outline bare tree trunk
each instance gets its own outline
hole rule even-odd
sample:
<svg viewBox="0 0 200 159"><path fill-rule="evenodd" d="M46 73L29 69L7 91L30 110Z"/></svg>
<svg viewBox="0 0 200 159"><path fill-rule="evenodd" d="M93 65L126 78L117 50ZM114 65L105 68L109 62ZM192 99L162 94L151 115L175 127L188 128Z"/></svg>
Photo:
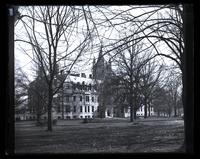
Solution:
<svg viewBox="0 0 200 159"><path fill-rule="evenodd" d="M149 103L148 105L148 115L150 118L151 114L151 108Z"/></svg>
<svg viewBox="0 0 200 159"><path fill-rule="evenodd" d="M133 122L134 115L133 117L134 110L134 107L132 97L133 92L132 87L132 85L131 85L129 98L130 110L130 122Z"/></svg>
<svg viewBox="0 0 200 159"><path fill-rule="evenodd" d="M147 118L147 100L145 96L144 101L144 118Z"/></svg>
<svg viewBox="0 0 200 159"><path fill-rule="evenodd" d="M137 116L136 112L137 114L137 110L134 106L133 112L134 114L134 118L136 121Z"/></svg>
<svg viewBox="0 0 200 159"><path fill-rule="evenodd" d="M102 104L98 107L100 108L99 111L100 118L105 118L105 108L104 103L100 103Z"/></svg>
<svg viewBox="0 0 200 159"><path fill-rule="evenodd" d="M133 105L130 105L130 122L133 122Z"/></svg>
<svg viewBox="0 0 200 159"><path fill-rule="evenodd" d="M64 98L64 94L63 85L62 86L62 119L64 119L64 103L63 102Z"/></svg>
<svg viewBox="0 0 200 159"><path fill-rule="evenodd" d="M48 119L47 123L48 122L47 124L48 128L47 126L47 131L52 131L52 102L53 94L52 89L52 85L49 85L49 89L48 100Z"/></svg>
<svg viewBox="0 0 200 159"><path fill-rule="evenodd" d="M136 79L136 89L134 93L134 106L133 110L134 114L134 119L136 120L137 116L136 112L137 114L138 100L138 89L137 91L138 87L138 83L139 85L138 78L137 76Z"/></svg>
<svg viewBox="0 0 200 159"><path fill-rule="evenodd" d="M177 117L177 108L175 103L174 110L174 117Z"/></svg>
<svg viewBox="0 0 200 159"><path fill-rule="evenodd" d="M172 109L168 108L168 116L170 119L171 115L171 110ZM170 106L169 105L169 107L170 107Z"/></svg>
<svg viewBox="0 0 200 159"><path fill-rule="evenodd" d="M37 123L40 123L40 118L41 114L40 116L41 112L40 108L41 110L40 105L40 100L38 94L37 96L37 107L36 111L37 117Z"/></svg>
<svg viewBox="0 0 200 159"><path fill-rule="evenodd" d="M40 121L40 115L41 114L37 113L37 123L41 122Z"/></svg>
<svg viewBox="0 0 200 159"><path fill-rule="evenodd" d="M40 109L39 101L40 103L39 99L39 95L38 97L37 102L37 107L36 111L37 117L37 122L39 125L40 121L40 112L41 114Z"/></svg>

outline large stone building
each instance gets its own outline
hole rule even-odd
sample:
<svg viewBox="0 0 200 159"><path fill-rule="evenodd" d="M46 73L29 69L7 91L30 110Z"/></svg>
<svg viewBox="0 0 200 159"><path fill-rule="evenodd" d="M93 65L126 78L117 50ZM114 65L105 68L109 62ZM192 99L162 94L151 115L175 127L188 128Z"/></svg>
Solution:
<svg viewBox="0 0 200 159"><path fill-rule="evenodd" d="M95 88L95 81L91 78L91 74L82 73L80 74L72 75L72 74L67 77L64 83L62 88L57 95L57 100L59 101L57 106L55 106L55 110L57 110L55 116L59 119L63 118L66 119L87 118L93 118L97 116L98 108L98 94L96 89Z"/></svg>
<svg viewBox="0 0 200 159"><path fill-rule="evenodd" d="M92 80L91 74L82 73L80 74L72 74L68 75L63 84L63 86L53 98L53 105L52 110L53 118L60 119L67 119L88 118L92 118L97 115L98 107L98 94L95 88L95 82L93 78ZM28 102L29 110L27 113L26 119L38 119L38 117L42 119L46 119L47 117L47 100L45 94L46 89L42 89L38 88L37 92L33 91L37 88L39 82L41 84L41 80L36 79L35 81L30 84L29 95ZM47 91L46 94L47 96Z"/></svg>
<svg viewBox="0 0 200 159"><path fill-rule="evenodd" d="M112 70L111 63L110 61L107 62L102 55L102 47L101 47L98 58L93 60L92 74L88 73L69 74L65 80L61 89L55 95L53 99L53 108L52 110L53 118L60 119L72 119L83 118L106 117L104 118L113 117L130 117L130 111L129 107L124 108L118 106L112 102L112 93L106 94L107 102L102 103L103 98L106 96L103 94L109 92L109 87L102 92L101 84L105 81L109 81L113 77L115 76ZM45 86L43 78L41 71L38 71L38 77L30 84L30 88L34 88L29 90L29 97L28 104L29 110L26 114L26 119L36 119L40 118L44 119L47 118L47 99L45 95L47 95L47 90L44 88ZM56 78L62 77L68 72L57 70L57 74ZM137 116L144 116L144 107L142 107L137 111ZM148 114L154 115L153 107ZM33 92L35 88L39 93Z"/></svg>

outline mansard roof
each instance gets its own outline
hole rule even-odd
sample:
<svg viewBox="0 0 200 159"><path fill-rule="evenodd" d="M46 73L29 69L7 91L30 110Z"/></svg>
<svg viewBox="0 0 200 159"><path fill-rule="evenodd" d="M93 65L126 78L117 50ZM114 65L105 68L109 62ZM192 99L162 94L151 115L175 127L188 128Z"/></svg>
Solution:
<svg viewBox="0 0 200 159"><path fill-rule="evenodd" d="M79 82L81 85L83 82L87 85L90 85L88 84L94 85L95 83L95 79L82 77L70 75L68 75L65 81L66 82L71 82L75 83Z"/></svg>

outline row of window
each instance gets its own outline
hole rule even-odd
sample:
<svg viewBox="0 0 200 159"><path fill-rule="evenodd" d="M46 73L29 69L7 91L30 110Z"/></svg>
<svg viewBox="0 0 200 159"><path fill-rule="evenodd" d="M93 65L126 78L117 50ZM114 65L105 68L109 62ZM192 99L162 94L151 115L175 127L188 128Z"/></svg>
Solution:
<svg viewBox="0 0 200 159"><path fill-rule="evenodd" d="M73 119L71 118L76 119L79 118L75 115L71 117L70 116L66 116L65 119ZM94 118L93 114L92 116L88 115L86 116L80 116L80 118ZM61 116L58 116L58 119L62 119Z"/></svg>
<svg viewBox="0 0 200 159"><path fill-rule="evenodd" d="M140 111L143 111L143 107L142 108L141 106ZM153 107L152 108L151 106L150 111L153 111Z"/></svg>
<svg viewBox="0 0 200 159"><path fill-rule="evenodd" d="M84 81L82 83L78 82L77 83L73 83L72 87L70 84L71 83L65 83L64 86L65 89L72 89L70 88L74 89L87 90L93 90L91 89L95 86L90 85L92 84L86 85Z"/></svg>
<svg viewBox="0 0 200 159"><path fill-rule="evenodd" d="M123 112L127 113L128 111L126 108L124 111L124 108L121 108L121 113L125 113ZM143 111L143 107L141 107L139 111L143 112L141 111ZM152 108L151 106L150 111L153 111L153 107Z"/></svg>
<svg viewBox="0 0 200 159"><path fill-rule="evenodd" d="M92 86L94 88L91 84L87 85L85 85L85 82L82 82L82 84L78 82L76 83L78 84L73 84L72 88L75 90L76 90L76 89L89 91L92 90Z"/></svg>
<svg viewBox="0 0 200 159"><path fill-rule="evenodd" d="M94 106L80 106L80 108L79 112L82 112L80 113L85 112L94 112ZM65 107L65 112L67 113L71 112L71 109L69 105L68 105L66 106ZM75 106L73 106L73 112L76 113L77 111L77 107ZM58 112L61 112L61 107L58 107Z"/></svg>
<svg viewBox="0 0 200 159"><path fill-rule="evenodd" d="M28 116L30 117L26 116L25 119L26 120L36 120L36 117L34 116ZM80 118L94 118L93 114L92 116L88 115L84 116L80 116ZM15 120L24 120L22 118L18 117L16 117ZM65 119L70 119L72 118L70 116L66 116ZM73 119L76 119L78 117L74 115L75 116L72 116ZM48 118L45 116L43 117L41 118L45 120ZM57 119L62 119L61 116L58 116Z"/></svg>
<svg viewBox="0 0 200 159"><path fill-rule="evenodd" d="M85 112L90 112L90 106L85 106L84 112ZM83 112L83 110L84 106L80 106L80 112ZM94 112L94 106L91 106L91 111Z"/></svg>
<svg viewBox="0 0 200 159"><path fill-rule="evenodd" d="M88 102L91 100L93 103L94 101L94 97L91 97L91 98L88 96L87 95L85 99L87 103ZM69 102L69 100L70 96L65 96L64 99L64 101ZM73 100L74 102L77 101L77 96L73 96ZM83 100L83 96L79 96L79 101L82 102Z"/></svg>
<svg viewBox="0 0 200 159"><path fill-rule="evenodd" d="M135 114L138 116L139 115L140 116L144 116L144 114L140 113L142 114ZM150 114L153 115L153 113Z"/></svg>

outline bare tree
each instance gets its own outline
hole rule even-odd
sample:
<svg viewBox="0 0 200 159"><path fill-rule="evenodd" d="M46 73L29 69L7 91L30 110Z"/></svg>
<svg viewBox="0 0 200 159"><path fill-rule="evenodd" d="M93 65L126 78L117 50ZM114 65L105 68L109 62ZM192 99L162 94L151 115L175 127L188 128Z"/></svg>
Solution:
<svg viewBox="0 0 200 159"><path fill-rule="evenodd" d="M37 123L36 125L40 124L40 117L47 112L47 87L45 81L45 80L42 75L42 71L40 68L36 68L38 69L36 72L36 79L33 81L30 80L27 75L23 72L22 67L16 65L15 74L15 104L17 108L19 104L20 105L24 104L24 107L28 104L26 108L27 111L28 109L30 113L36 114L36 119ZM25 103L26 101L26 105Z"/></svg>
<svg viewBox="0 0 200 159"><path fill-rule="evenodd" d="M192 72L193 68L192 66L188 66L188 61L193 62L193 57L190 52L193 52L194 35L193 18L193 4L175 5L169 4L171 5L157 6L130 6L130 8L117 12L111 11L109 12L115 14L109 17L105 15L105 20L101 23L110 27L117 28L117 26L122 26L122 24L130 24L127 26L137 26L138 29L137 32L133 32L127 37L131 37L136 34L142 35L137 38L140 39L144 39L148 40L150 44L154 47L157 55L163 57L167 58L175 62L178 67L181 71L183 88L182 95L185 117L184 115L185 127L185 135L186 142L185 144L187 152L193 152L193 141L192 137L193 129L193 125L191 122L193 119L193 108L190 108L190 106L187 106L186 99L186 94L187 80L193 81L193 76ZM120 39L115 39L113 43L107 45L109 46L112 45L118 46L117 47L109 49L105 54L117 49L119 46L123 46L132 41L131 40L127 41L123 40L128 38L126 37L120 37ZM158 50L156 43L161 43L166 45L171 52L169 53L164 53ZM131 14L130 11L138 8L147 9L155 8L153 10L147 11L138 15ZM186 69L186 64L191 70L191 74L187 76ZM191 92L189 93L192 97L193 93L191 88L187 88ZM117 18L122 20L120 21L113 21ZM132 27L125 26L124 29L128 29ZM106 8L108 13L110 9ZM158 14L158 17L152 16ZM163 12L158 13L162 10Z"/></svg>
<svg viewBox="0 0 200 159"><path fill-rule="evenodd" d="M36 125L40 125L41 120L41 116L47 112L47 103L48 99L47 97L48 91L47 87L48 88L46 83L42 72L41 67L39 67L37 72L37 76L35 80L29 83L28 94L28 101L29 109L30 113L36 114L36 118L37 122Z"/></svg>
<svg viewBox="0 0 200 159"><path fill-rule="evenodd" d="M47 103L48 119L48 131L52 131L52 104L54 96L62 86L65 79L79 58L83 53L84 49L86 49L88 45L88 40L90 37L88 32L83 33L80 38L79 42L74 43L74 39L75 35L73 35L74 31L75 30L79 31L77 27L78 22L83 18L83 14L80 13L80 11L76 11L75 7L71 6L41 6L37 7L33 6L34 7L24 7L27 13L21 16L21 21L25 30L27 37L21 39L17 38L15 41L23 42L31 45L33 51L33 55L29 55L35 63L36 62L41 67L47 87L48 91ZM67 73L64 78L60 81L55 83L56 75L56 66L62 63L62 69L65 69ZM66 62L64 65L64 61Z"/></svg>
<svg viewBox="0 0 200 159"><path fill-rule="evenodd" d="M155 92L153 94L153 98L152 103L154 107L154 111L157 112L158 117L162 116L166 116L168 114L169 117L171 113L171 111L172 106L170 101L171 99L169 98L171 98L168 93L166 89L164 87L160 87L158 84L155 89Z"/></svg>
<svg viewBox="0 0 200 159"><path fill-rule="evenodd" d="M163 65L159 66L157 65L155 59L154 61L150 61L145 65L144 66L141 70L141 75L142 81L140 82L141 92L143 94L144 100L144 118L147 118L147 111L149 107L149 114L150 112L150 104L152 100L151 97L153 96L151 96L154 90L156 85L158 85L160 79L161 73L163 70Z"/></svg>
<svg viewBox="0 0 200 159"><path fill-rule="evenodd" d="M130 107L130 120L132 123L133 119L136 119L136 113L140 106L142 105L143 101L143 96L141 93L141 89L140 85L142 78L141 71L144 66L153 58L150 54L141 54L147 49L143 50L143 44L137 44L136 46L135 41L131 45L127 47L127 51L122 51L119 49L115 59L115 62L117 62L118 68L118 74L121 78L123 85L124 85L127 92L127 100Z"/></svg>
<svg viewBox="0 0 200 159"><path fill-rule="evenodd" d="M177 113L178 109L177 111L178 107L178 101L181 93L182 93L180 89L179 89L181 85L181 78L176 76L173 74L172 73L171 78L167 84L167 86L168 92L171 98L171 103L173 107L174 111L174 116L175 118L178 114Z"/></svg>

